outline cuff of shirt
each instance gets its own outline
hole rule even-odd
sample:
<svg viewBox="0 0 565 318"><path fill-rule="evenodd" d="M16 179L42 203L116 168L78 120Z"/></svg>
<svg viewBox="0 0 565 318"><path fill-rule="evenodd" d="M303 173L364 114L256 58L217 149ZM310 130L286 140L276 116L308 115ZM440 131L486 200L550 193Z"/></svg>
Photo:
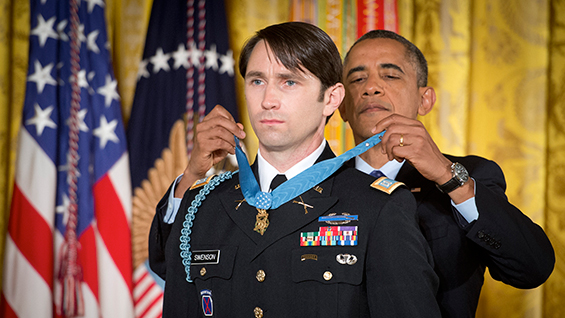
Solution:
<svg viewBox="0 0 565 318"><path fill-rule="evenodd" d="M478 219L479 215L475 200L475 196L473 196L473 197L459 204L455 204L452 200L451 203L452 205L456 210L468 223L472 223L474 221ZM476 194L476 181L475 183L474 194Z"/></svg>
<svg viewBox="0 0 565 318"><path fill-rule="evenodd" d="M169 194L169 196L167 204L167 210L163 220L165 223L170 224L174 223L175 218L181 203L182 199L183 198L178 198L174 197L175 189L177 184L179 183L182 178L183 174L181 174L176 178L174 183Z"/></svg>

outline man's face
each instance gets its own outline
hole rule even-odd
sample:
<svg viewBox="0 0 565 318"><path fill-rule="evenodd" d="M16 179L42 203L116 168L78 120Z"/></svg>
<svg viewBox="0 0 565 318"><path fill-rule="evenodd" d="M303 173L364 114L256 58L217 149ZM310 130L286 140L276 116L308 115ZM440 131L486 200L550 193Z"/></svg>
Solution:
<svg viewBox="0 0 565 318"><path fill-rule="evenodd" d="M340 108L340 112L344 120L349 122L352 128L356 143L372 136L371 129L382 119L394 113L416 120L422 99L420 90L417 85L417 75L415 67L407 58L404 46L395 40L379 38L364 40L356 45L349 54L347 63L344 67L344 83L346 91L346 96Z"/></svg>
<svg viewBox="0 0 565 318"><path fill-rule="evenodd" d="M331 114L324 102L318 100L321 87L321 81L308 71L304 73L299 70L291 71L278 62L273 54L264 41L259 41L253 50L250 56L245 77L245 93L250 120L253 128L258 138L261 151L269 151L274 152L292 149L303 150L313 144L317 147L323 137L325 118Z"/></svg>

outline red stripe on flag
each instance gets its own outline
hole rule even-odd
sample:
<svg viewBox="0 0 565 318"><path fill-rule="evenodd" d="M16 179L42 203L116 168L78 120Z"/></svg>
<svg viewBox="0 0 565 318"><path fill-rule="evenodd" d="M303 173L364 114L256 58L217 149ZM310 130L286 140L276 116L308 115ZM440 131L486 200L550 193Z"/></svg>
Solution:
<svg viewBox="0 0 565 318"><path fill-rule="evenodd" d="M131 250L131 237L128 222L121 202L115 191L112 183L107 174L97 182L93 188L94 200L94 207L98 230L111 256L116 264L129 288L131 293L133 289L132 284L133 268Z"/></svg>
<svg viewBox="0 0 565 318"><path fill-rule="evenodd" d="M80 246L79 255L80 263L82 267L83 273L83 281L88 285L95 297L98 302L99 300L98 269L98 265L96 241L92 225L90 225L81 235L79 239Z"/></svg>
<svg viewBox="0 0 565 318"><path fill-rule="evenodd" d="M16 314L11 307L4 296L4 294L2 293L0 301L0 312L4 318L17 318L17 316Z"/></svg>
<svg viewBox="0 0 565 318"><path fill-rule="evenodd" d="M147 314L158 302L162 300L163 296L163 294L161 294L153 300L147 307L137 318L144 318ZM162 314L161 312L160 316Z"/></svg>
<svg viewBox="0 0 565 318"><path fill-rule="evenodd" d="M134 306L136 306L138 305L140 301L142 301L144 297L148 294L151 289L155 287L156 284L153 282L151 282L139 296L138 298L134 300Z"/></svg>
<svg viewBox="0 0 565 318"><path fill-rule="evenodd" d="M53 287L53 248L51 227L47 224L43 218L35 209L20 190L17 183L14 186L8 231L14 243L29 262L51 288Z"/></svg>
<svg viewBox="0 0 565 318"><path fill-rule="evenodd" d="M144 271L141 277L140 277L136 279L135 278L134 285L137 285L145 279L149 274L147 271Z"/></svg>

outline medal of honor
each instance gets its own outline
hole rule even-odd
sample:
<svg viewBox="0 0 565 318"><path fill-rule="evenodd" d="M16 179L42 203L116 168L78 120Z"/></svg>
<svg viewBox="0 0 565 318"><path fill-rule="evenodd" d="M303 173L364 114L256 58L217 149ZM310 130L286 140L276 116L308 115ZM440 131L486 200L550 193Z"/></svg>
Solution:
<svg viewBox="0 0 565 318"><path fill-rule="evenodd" d="M240 142L238 138L234 136L236 147L235 151L239 169L240 186L246 202L250 205L256 207L258 212L256 219L254 230L263 235L269 225L267 210L277 208L283 204L299 196L326 179L336 171L348 160L363 153L380 142L385 132L384 131L369 138L352 149L337 157L319 162L291 179L283 183L270 193L262 192L252 171L246 156L240 146Z"/></svg>
<svg viewBox="0 0 565 318"><path fill-rule="evenodd" d="M255 231L263 235L269 225L268 214L266 210L257 208L258 213L256 216L256 220L254 230Z"/></svg>

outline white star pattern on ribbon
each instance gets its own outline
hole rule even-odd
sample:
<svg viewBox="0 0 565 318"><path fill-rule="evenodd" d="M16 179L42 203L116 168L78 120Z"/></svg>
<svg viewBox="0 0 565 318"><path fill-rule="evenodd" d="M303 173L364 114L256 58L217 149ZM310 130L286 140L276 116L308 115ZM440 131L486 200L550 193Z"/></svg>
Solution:
<svg viewBox="0 0 565 318"><path fill-rule="evenodd" d="M55 63L51 63L44 67L43 68L41 64L38 60L34 60L34 68L35 72L28 77L28 81L36 83L39 94L43 92L45 85L49 84L54 86L58 83L50 74Z"/></svg>
<svg viewBox="0 0 565 318"><path fill-rule="evenodd" d="M104 149L108 141L112 141L118 144L119 139L115 133L115 131L117 124L117 120L112 120L109 124L106 118L103 114L100 120L100 126L93 130L93 134L100 139L100 149Z"/></svg>
<svg viewBox="0 0 565 318"><path fill-rule="evenodd" d="M157 73L162 69L165 71L169 71L170 67L168 63L169 58L169 54L164 53L162 48L158 48L155 55L154 56L150 58L150 61L153 65L153 73Z"/></svg>
<svg viewBox="0 0 565 318"><path fill-rule="evenodd" d="M54 29L53 27L56 20L55 16L45 21L42 15L38 15L37 20L38 22L37 27L30 31L30 34L38 36L40 45L42 47L44 46L48 38L58 39L59 35Z"/></svg>
<svg viewBox="0 0 565 318"><path fill-rule="evenodd" d="M57 127L56 123L50 118L50 117L55 107L49 106L42 110L38 103L34 104L35 116L29 119L24 123L27 125L35 125L38 136L41 136L43 132L46 127L53 128L53 129Z"/></svg>
<svg viewBox="0 0 565 318"><path fill-rule="evenodd" d="M97 92L105 97L105 105L106 107L110 107L112 100L120 100L120 97L117 91L117 82L116 80L112 80L111 76L108 74L106 76L105 82L106 81L104 86L100 87L97 91Z"/></svg>
<svg viewBox="0 0 565 318"><path fill-rule="evenodd" d="M172 57L174 61L172 69L177 70L181 67L188 69L191 65L195 67L200 66L202 56L205 56L205 65L206 69L211 69L221 74L225 73L233 77L234 73L235 62L232 50L228 50L225 55L218 53L216 45L212 44L208 50L201 51L193 44L189 51L184 44L179 44L176 50L171 53L165 53L162 48L158 48L154 55L144 60L140 61L139 67L137 75L137 80L144 78L149 78L151 74L147 67L150 62L153 66L152 73L155 74L162 70L165 71L170 71L169 59Z"/></svg>

